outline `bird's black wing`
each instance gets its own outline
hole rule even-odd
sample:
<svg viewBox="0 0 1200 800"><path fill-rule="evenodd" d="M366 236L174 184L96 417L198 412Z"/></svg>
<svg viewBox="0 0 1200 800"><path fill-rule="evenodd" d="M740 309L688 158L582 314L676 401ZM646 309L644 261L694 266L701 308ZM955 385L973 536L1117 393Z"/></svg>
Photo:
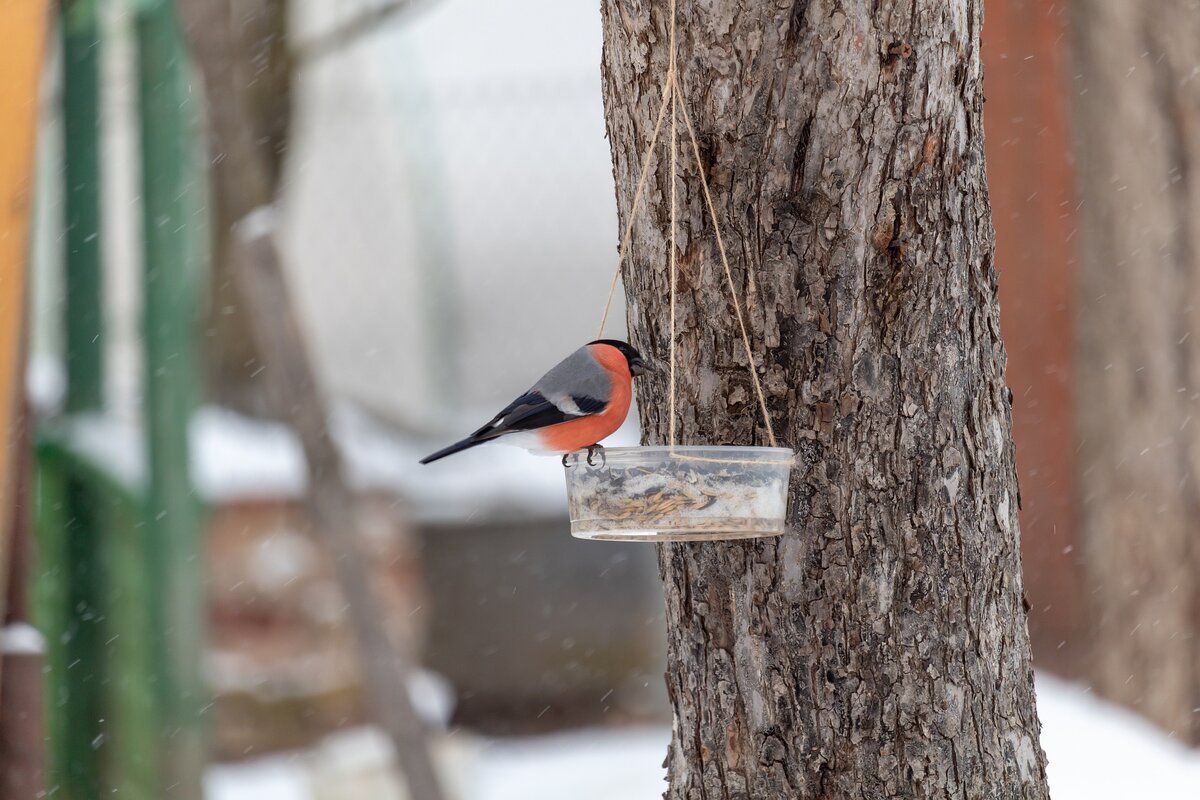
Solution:
<svg viewBox="0 0 1200 800"><path fill-rule="evenodd" d="M471 437L483 440L492 439L509 432L534 430L600 412L605 408L605 402L592 397L582 396L570 396L566 402L556 403L535 390L531 390L515 400L502 410L487 424L475 432Z"/></svg>
<svg viewBox="0 0 1200 800"><path fill-rule="evenodd" d="M606 402L584 395L570 395L556 403L537 390L531 390L512 402L487 424L465 439L421 459L421 464L427 464L453 454L487 442L509 433L534 430L603 411Z"/></svg>

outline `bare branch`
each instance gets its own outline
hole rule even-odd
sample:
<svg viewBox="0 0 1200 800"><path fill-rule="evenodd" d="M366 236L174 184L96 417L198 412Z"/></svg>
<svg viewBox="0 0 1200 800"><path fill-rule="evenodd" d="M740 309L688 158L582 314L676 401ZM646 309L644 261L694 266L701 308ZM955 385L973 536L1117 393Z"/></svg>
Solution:
<svg viewBox="0 0 1200 800"><path fill-rule="evenodd" d="M415 10L428 4L428 0L392 0L364 12L330 31L314 37L308 41L299 43L293 47L293 62L299 68L345 49L394 19L400 14Z"/></svg>

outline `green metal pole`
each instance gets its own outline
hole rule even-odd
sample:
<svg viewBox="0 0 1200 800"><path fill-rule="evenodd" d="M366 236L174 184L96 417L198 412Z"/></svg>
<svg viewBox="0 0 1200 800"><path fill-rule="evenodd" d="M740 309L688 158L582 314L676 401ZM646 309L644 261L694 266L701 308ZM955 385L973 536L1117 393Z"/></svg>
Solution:
<svg viewBox="0 0 1200 800"><path fill-rule="evenodd" d="M43 526L46 568L60 577L52 583L47 632L51 647L47 663L51 782L68 800L82 800L101 796L105 733L104 661L102 543L97 519L84 486L61 471L52 481L46 500L57 508L53 525ZM103 404L102 318L100 241L99 72L100 37L94 0L63 0L61 18L63 81L65 252L66 409L71 412L98 410Z"/></svg>
<svg viewBox="0 0 1200 800"><path fill-rule="evenodd" d="M95 0L63 0L61 26L63 62L64 185L66 266L65 276L66 296L65 312L67 379L66 407L68 411L96 410L103 404L103 324L101 283L99 93L98 89L100 38Z"/></svg>
<svg viewBox="0 0 1200 800"><path fill-rule="evenodd" d="M151 656L161 717L163 797L200 800L204 752L200 715L206 704L200 670L203 655L204 595L201 580L201 509L190 485L187 428L197 399L198 269L203 248L200 241L198 173L193 155L195 120L188 69L174 5L160 0L142 3L137 14L144 218L144 333L146 353L146 420L148 459L148 535L145 542L151 609Z"/></svg>
<svg viewBox="0 0 1200 800"><path fill-rule="evenodd" d="M39 533L38 622L47 635L46 686L47 732L49 736L47 785L54 796L70 800L86 800L103 796L104 690L106 675L100 656L103 651L102 615L96 602L102 591L97 559L90 541L96 525L93 503L87 502L86 490L60 462L51 465L39 457L37 519Z"/></svg>

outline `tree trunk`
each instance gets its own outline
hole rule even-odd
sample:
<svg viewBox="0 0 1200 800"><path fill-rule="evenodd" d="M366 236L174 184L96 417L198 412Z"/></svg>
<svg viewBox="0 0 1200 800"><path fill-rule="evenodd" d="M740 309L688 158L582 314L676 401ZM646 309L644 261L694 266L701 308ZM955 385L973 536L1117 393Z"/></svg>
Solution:
<svg viewBox="0 0 1200 800"><path fill-rule="evenodd" d="M1079 490L1085 569L1093 615L1093 681L1099 693L1133 707L1183 739L1200 740L1200 571L1200 348L1194 335L1200 300L1200 183L1193 170L1200 162L1200 2L1189 0L1131 3L1124 0L1090 0L1072 7L1073 48L1079 77L1073 90L1080 186L1078 357Z"/></svg>
<svg viewBox="0 0 1200 800"><path fill-rule="evenodd" d="M227 164L223 194L228 219L238 220L229 244L229 274L257 349L269 357L261 380L271 409L295 429L306 457L309 479L306 500L316 533L331 560L359 648L363 679L373 716L389 736L412 800L441 800L445 797L420 720L408 694L410 664L386 625L362 545L363 538L354 509L354 496L345 480L342 459L328 429L329 412L299 322L292 309L283 264L275 240L273 203L281 153L267 140L252 137L252 129L266 124L252 119L236 94L221 95L222 90L244 92L228 59L228 0L181 0L180 9L198 67L205 81L211 151Z"/></svg>
<svg viewBox="0 0 1200 800"><path fill-rule="evenodd" d="M1010 409L998 323L992 230L984 176L979 0L913 0L907 3L683 2L678 14L680 75L746 310L777 433L799 453L790 494L790 533L774 541L664 545L660 551L669 629L667 680L675 712L668 798L1043 798L1047 795L1022 594ZM685 147L680 158L679 427L681 444L765 442L694 165ZM667 2L603 0L606 113L622 218L628 214L643 149L652 131L667 63ZM650 209L636 223L626 287L633 343L661 360L667 354L667 160L661 157L646 189ZM661 444L667 431L665 381L641 384L639 402L646 439Z"/></svg>
<svg viewBox="0 0 1200 800"><path fill-rule="evenodd" d="M235 272L232 231L240 217L239 210L271 202L276 196L289 137L291 114L292 60L288 49L287 24L288 0L224 0L212 4L204 20L204 29L191 32L193 40L201 40L214 55L208 59L221 67L206 74L208 106L217 115L236 115L243 127L235 141L219 141L221 156L212 163L214 220L213 255L206 325L205 370L207 391L212 401L261 417L275 416L259 378L265 362L253 334L253 323L238 291ZM241 171L247 159L256 156L263 166L261 182L253 186L254 196L237 196L250 186Z"/></svg>

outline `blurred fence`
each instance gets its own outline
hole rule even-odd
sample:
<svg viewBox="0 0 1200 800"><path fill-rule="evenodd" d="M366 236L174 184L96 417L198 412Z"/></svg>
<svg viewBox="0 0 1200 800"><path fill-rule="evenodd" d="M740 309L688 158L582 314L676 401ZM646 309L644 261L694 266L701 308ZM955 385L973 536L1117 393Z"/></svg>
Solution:
<svg viewBox="0 0 1200 800"><path fill-rule="evenodd" d="M411 479L419 449L439 426L454 431L524 388L548 365L593 336L615 259L615 210L600 99L598 18L592 5L529 0L505 7L479 2L429 2L297 67L295 107L281 206L283 246L328 390L390 421L399 446L375 429L346 446L379 559L379 579L393 596L386 621L413 643L428 630L427 661L456 680L461 714L489 730L543 727L606 719L657 718L662 710L660 613L652 549L632 547L596 548L568 539L560 475L536 458L483 460L460 471ZM86 385L74 370L94 369L83 426L66 417L47 427L40 447L46 560L41 604L48 629L79 628L53 654L52 686L62 702L55 730L58 770L73 762L80 783L104 772L131 793L174 766L148 741L159 729L151 635L185 636L179 626L144 627L184 595L163 599L159 576L147 573L152 531L174 547L187 520L150 513L145 479L177 470L142 458L154 376L173 370L175 345L160 335L142 265L160 278L161 256L142 248L142 230L158 230L155 216L142 225L138 115L143 24L128 8L105 5L93 34L99 121L89 123L103 174L94 182L97 225L79 240L104 272L59 276L57 262L79 257L61 238L56 216L73 202L58 175L60 148L77 151L79 125L51 111L44 122L35 351L36 392L46 410L61 406L60 356L66 352L68 394ZM198 634L168 654L204 666L217 704L203 711L222 757L311 742L332 728L365 719L356 668L323 556L261 568L264 554L292 552L310 522L297 502L304 468L274 428L214 411L195 424L191 474L199 494L216 506L215 521L191 556L215 562L205 599L188 600L198 620L206 610L216 627L202 658ZM297 41L307 38L306 13L329 13L325 26L357 9L316 2L297 4ZM142 769L133 779L107 765L113 760ZM187 414L160 416L181 433ZM191 233L203 232L203 213L186 223ZM481 611L455 601L464 596L488 605ZM284 589L271 581L281 571L290 576ZM500 504L503 520L480 512ZM70 714L93 723L66 727ZM418 555L437 569L422 574ZM634 634L617 635L632 618Z"/></svg>
<svg viewBox="0 0 1200 800"><path fill-rule="evenodd" d="M125 212L141 216L144 361L141 365L143 399L132 428L120 426L106 398L103 187L109 169L102 159L101 123L104 100L101 58L107 43L97 3L80 0L63 5L60 21L62 64L62 138L64 303L54 305L62 334L66 400L61 414L43 420L38 433L36 498L40 547L37 614L48 643L47 679L50 793L83 800L114 792L133 798L200 798L203 763L201 667L204 619L200 572L200 510L189 482L188 421L197 399L196 355L203 199L197 175L194 107L189 100L184 52L171 3L153 2L139 6L134 20L141 178L138 202Z"/></svg>

